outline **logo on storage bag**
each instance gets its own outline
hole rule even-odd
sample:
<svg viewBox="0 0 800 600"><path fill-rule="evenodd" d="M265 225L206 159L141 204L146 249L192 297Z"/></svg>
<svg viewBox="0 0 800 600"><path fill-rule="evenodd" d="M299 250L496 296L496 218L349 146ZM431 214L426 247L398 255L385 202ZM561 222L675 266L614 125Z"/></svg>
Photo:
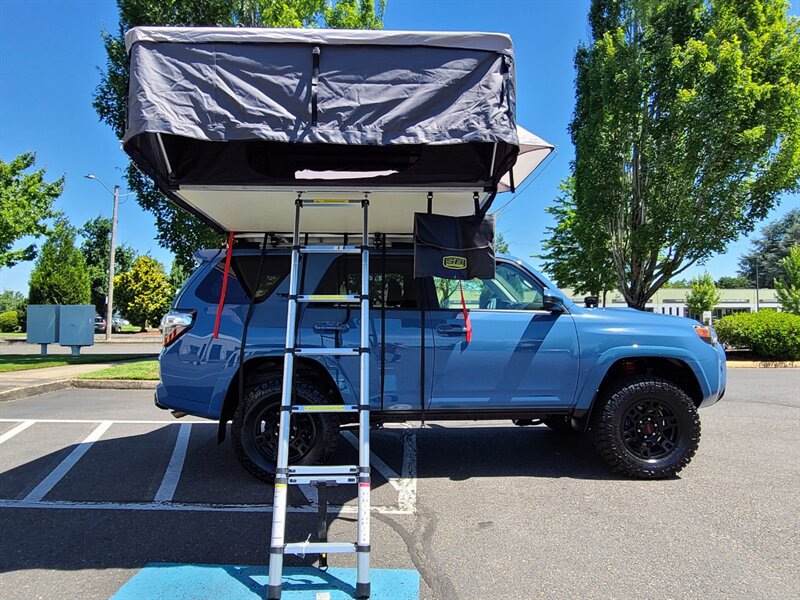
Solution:
<svg viewBox="0 0 800 600"><path fill-rule="evenodd" d="M467 259L463 257L455 256L444 256L443 259L443 266L448 269L457 270L463 270L467 268Z"/></svg>

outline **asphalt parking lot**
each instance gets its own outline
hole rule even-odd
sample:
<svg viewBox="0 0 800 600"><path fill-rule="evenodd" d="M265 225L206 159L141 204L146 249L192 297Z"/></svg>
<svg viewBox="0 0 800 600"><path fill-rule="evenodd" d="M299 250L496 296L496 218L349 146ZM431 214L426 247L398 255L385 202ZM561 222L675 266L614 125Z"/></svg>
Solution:
<svg viewBox="0 0 800 600"><path fill-rule="evenodd" d="M373 567L419 571L419 598L447 600L486 598L788 598L800 591L800 435L800 369L738 369L730 371L728 393L720 404L701 412L703 435L698 455L678 479L653 482L630 481L610 475L585 436L563 436L541 427L518 428L506 423L432 423L424 428L399 426L373 432ZM188 419L177 421L152 406L151 391L67 390L0 405L0 598L109 598L147 563L223 565L264 565L268 552L272 487L254 480L239 467L228 443L217 447L214 424ZM291 491L288 539L299 540L315 529L316 496L312 487ZM330 492L335 518L330 539L355 539L353 491L343 488ZM353 462L355 450L347 434L337 450L337 463ZM350 556L336 556L333 566L350 566ZM295 565L311 564L300 558L288 560Z"/></svg>

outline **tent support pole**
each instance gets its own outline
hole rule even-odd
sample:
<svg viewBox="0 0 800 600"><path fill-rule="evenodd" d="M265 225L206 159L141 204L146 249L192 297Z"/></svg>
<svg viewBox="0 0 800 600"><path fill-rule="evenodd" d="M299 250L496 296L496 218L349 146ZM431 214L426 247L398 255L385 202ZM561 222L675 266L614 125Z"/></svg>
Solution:
<svg viewBox="0 0 800 600"><path fill-rule="evenodd" d="M251 296L247 314L243 326L239 355L239 375L238 382L239 402L243 402L245 376L244 371L244 361L247 337L248 329L253 315L256 296L260 284L263 271L266 247L270 234L264 233L261 251L257 278L251 291Z"/></svg>

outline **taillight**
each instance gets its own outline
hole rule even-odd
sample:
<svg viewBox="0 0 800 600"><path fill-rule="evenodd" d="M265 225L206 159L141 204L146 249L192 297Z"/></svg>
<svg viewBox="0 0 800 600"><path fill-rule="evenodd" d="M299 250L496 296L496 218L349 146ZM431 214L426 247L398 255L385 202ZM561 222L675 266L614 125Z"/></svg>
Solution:
<svg viewBox="0 0 800 600"><path fill-rule="evenodd" d="M707 343L711 345L716 345L717 341L717 336L715 331L712 326L707 326L695 325L694 327L695 331L700 338Z"/></svg>
<svg viewBox="0 0 800 600"><path fill-rule="evenodd" d="M172 309L163 317L162 324L163 346L168 346L193 325L195 314L195 310Z"/></svg>

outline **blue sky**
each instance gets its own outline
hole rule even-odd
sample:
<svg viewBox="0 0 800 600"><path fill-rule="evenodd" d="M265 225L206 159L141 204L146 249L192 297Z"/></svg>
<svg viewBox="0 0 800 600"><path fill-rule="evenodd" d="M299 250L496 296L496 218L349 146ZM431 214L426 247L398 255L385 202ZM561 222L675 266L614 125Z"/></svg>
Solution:
<svg viewBox="0 0 800 600"><path fill-rule="evenodd" d="M126 158L109 127L99 122L90 102L99 79L98 68L106 64L100 34L102 28L116 29L117 12L114 0L0 0L0 157L7 161L28 149L37 151L37 165L46 167L50 180L66 174L65 192L56 204L76 226L99 214L111 215L112 196L99 184L82 177L92 172L110 186L121 183ZM572 56L578 42L587 38L586 16L589 0L520 0L516 1L440 0L389 0L384 24L387 29L464 30L500 31L510 34L515 44L518 87L518 122L558 147L558 154L544 172L503 211L498 223L514 254L524 258L539 251L545 227L552 222L543 210L556 198L558 182L567 175L573 152L567 131L574 101ZM132 244L139 253L148 253L168 265L172 256L154 241L155 229L151 215L141 210L133 197L124 197L120 207L118 240ZM690 275L707 270L717 277L735 272L737 259L749 247L748 239L742 238L724 254L686 272ZM24 263L9 269L0 269L0 289L26 290L32 263ZM768 218L775 219L800 203L799 196L786 197ZM506 203L510 195L500 195L496 207ZM791 13L798 14L796 1Z"/></svg>

